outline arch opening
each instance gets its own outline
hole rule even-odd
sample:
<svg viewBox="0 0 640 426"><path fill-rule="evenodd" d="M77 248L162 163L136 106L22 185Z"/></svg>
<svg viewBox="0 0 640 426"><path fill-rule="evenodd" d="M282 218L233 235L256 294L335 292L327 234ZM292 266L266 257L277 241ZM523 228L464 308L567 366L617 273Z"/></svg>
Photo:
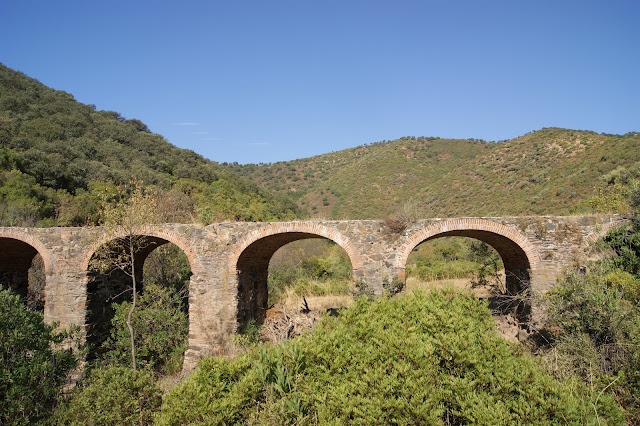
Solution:
<svg viewBox="0 0 640 426"><path fill-rule="evenodd" d="M327 309L326 303L343 304L335 308L350 304L352 298L354 269L353 260L343 246L330 238L318 234L303 232L285 232L262 237L247 245L233 265L237 279L238 295L237 320L241 330L252 320L262 324L269 308L274 307L300 310L303 305L302 296L308 301L308 308L312 310Z"/></svg>
<svg viewBox="0 0 640 426"><path fill-rule="evenodd" d="M0 282L2 285L2 289L7 289L19 295L25 305L34 310L41 313L44 311L45 299L45 289L46 279L45 266L43 258L37 249L31 245L18 239L10 238L0 238Z"/></svg>
<svg viewBox="0 0 640 426"><path fill-rule="evenodd" d="M485 287L475 294L481 294L489 300L491 307L503 311L511 311L523 324L529 318L531 311L530 303L527 299L523 300L530 285L531 262L527 253L518 243L503 235L491 231L472 229L461 229L446 231L434 232L419 241L412 248L412 252L425 242L441 242L443 238L452 237L463 237L481 242L492 248L499 257L503 268L503 274L497 274L492 277L494 284L490 294ZM473 270L474 266L470 264L469 271ZM467 241L465 244L469 245L474 244ZM409 255L405 266L409 264ZM486 271L492 273L498 271ZM476 284L484 285L476 281ZM490 256L490 252L485 254ZM412 268L408 268L410 273ZM460 285L465 285L463 281ZM470 285L470 281L465 284Z"/></svg>
<svg viewBox="0 0 640 426"><path fill-rule="evenodd" d="M442 237L431 239L421 243L414 248L407 261L407 290L411 291L416 289L425 288L429 289L450 284L460 288L472 288L476 294L480 294L478 288L488 285L504 287L504 277L502 260L497 252L489 245L482 241L465 237Z"/></svg>
<svg viewBox="0 0 640 426"><path fill-rule="evenodd" d="M152 365L154 369L164 372L180 371L183 354L187 344L189 307L189 282L193 271L188 256L181 248L166 239L155 236L137 235L135 239L133 259L129 256L129 244L128 237L117 238L106 242L95 250L88 261L87 308L87 341L90 347L89 360L120 358L128 362L128 357L119 357L123 349L123 340L128 340L128 332L123 322L124 302L131 303L134 277L136 284L137 303L134 319L138 363ZM147 340L149 333L168 332L172 347L150 347ZM179 357L174 353L171 360L157 351L170 350L179 345L182 352Z"/></svg>

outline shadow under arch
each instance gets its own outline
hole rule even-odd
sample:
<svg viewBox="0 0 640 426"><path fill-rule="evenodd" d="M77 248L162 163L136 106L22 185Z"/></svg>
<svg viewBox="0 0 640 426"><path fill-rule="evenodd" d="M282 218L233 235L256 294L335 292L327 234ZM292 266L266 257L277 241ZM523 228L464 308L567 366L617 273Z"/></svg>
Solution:
<svg viewBox="0 0 640 426"><path fill-rule="evenodd" d="M483 241L495 249L502 259L505 269L506 282L507 290L512 294L516 294L522 290L529 284L531 271L539 268L540 260L537 250L525 235L514 229L505 225L485 219L473 219L464 218L460 219L443 220L433 223L409 235L408 240L399 248L395 266L401 270L405 270L408 258L413 249L422 242L442 237L458 236L467 237Z"/></svg>
<svg viewBox="0 0 640 426"><path fill-rule="evenodd" d="M276 251L287 244L298 240L314 238L321 238L333 241L341 247L347 254L351 263L353 279L358 279L363 264L359 253L352 242L343 234L336 230L322 225L303 222L285 222L269 224L250 232L235 244L229 256L228 264L229 283L237 285L237 316L238 324L242 328L250 318L262 323L267 308L268 294L267 286L269 262Z"/></svg>
<svg viewBox="0 0 640 426"><path fill-rule="evenodd" d="M26 304L41 312L46 306L46 301L44 291L46 276L53 274L53 264L50 252L39 239L26 232L14 229L0 229L0 279L2 286L10 289L21 296ZM44 275L37 278L41 282L38 291L42 293L34 296L39 300L31 300L29 271L37 254L42 258L44 269Z"/></svg>

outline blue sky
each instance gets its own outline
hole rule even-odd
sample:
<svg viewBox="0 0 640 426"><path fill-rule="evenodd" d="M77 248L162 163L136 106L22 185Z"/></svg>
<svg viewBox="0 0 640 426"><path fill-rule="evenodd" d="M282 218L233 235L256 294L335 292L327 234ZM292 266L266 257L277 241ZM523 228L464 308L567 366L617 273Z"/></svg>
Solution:
<svg viewBox="0 0 640 426"><path fill-rule="evenodd" d="M66 1L0 0L0 62L52 87L73 94L78 101L138 119L179 147L189 148L213 160L244 163L272 162L305 157L408 135L505 140L548 126L620 133L640 130L640 1L516 1L402 1L301 0L293 1L200 1L190 0Z"/></svg>

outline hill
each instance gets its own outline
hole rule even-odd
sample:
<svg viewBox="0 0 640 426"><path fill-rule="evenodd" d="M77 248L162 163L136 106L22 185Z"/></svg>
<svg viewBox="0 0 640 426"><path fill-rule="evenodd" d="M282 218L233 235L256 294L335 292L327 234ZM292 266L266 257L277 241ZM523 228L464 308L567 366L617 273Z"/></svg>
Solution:
<svg viewBox="0 0 640 426"><path fill-rule="evenodd" d="M95 194L105 183L118 185L128 181L132 176L164 192L180 213L167 219L171 221L284 220L303 217L305 211L312 216L338 219L355 218L382 218L399 211L409 202L424 217L453 216L477 216L580 213L590 211L585 201L593 194L602 177L622 169L637 170L640 164L640 134L613 135L548 127L501 143L431 137L404 137L294 161L255 165L220 164L210 161L192 151L176 148L137 119L126 119L116 112L96 110L94 106L78 103L70 94L49 88L22 74L0 65L0 225L20 226L81 225L96 222L99 202Z"/></svg>
<svg viewBox="0 0 640 426"><path fill-rule="evenodd" d="M72 95L46 87L37 81L0 64L0 215L0 225L7 226L81 225L95 222L99 202L95 193L106 184L121 185L133 177L164 192L185 211L169 219L208 222L225 219L244 220L279 220L300 217L300 211L288 197L272 194L233 172L193 152L171 145L162 136L150 132L146 125L137 119L126 119L116 112L96 110L94 106L77 102Z"/></svg>
<svg viewBox="0 0 640 426"><path fill-rule="evenodd" d="M587 211L584 200L594 193L601 177L617 169L637 169L640 164L640 133L631 132L625 135L598 134L594 132L554 128L546 128L503 142L487 142L480 140L443 139L434 137L405 137L294 161L255 165L226 165L230 169L251 179L267 189L294 196L300 206L309 210L314 217L343 218L382 218L399 210L409 201L416 205L420 215L425 217L548 214L566 214Z"/></svg>

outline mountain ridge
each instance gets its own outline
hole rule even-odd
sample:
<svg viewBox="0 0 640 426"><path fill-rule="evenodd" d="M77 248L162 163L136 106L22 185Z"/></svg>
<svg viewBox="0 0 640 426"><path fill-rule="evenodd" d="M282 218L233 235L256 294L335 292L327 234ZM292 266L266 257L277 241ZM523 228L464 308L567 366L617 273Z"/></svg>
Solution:
<svg viewBox="0 0 640 426"><path fill-rule="evenodd" d="M476 139L448 139L433 137L405 137L391 141L379 142L303 159L259 165L224 165L272 191L288 194L297 199L299 206L310 209L312 216L336 219L381 219L400 210L405 203L416 204L423 217L459 216L485 216L589 213L583 201L595 193L595 187L602 181L601 177L618 169L638 169L640 164L640 133L632 132L622 135L600 134L590 131L555 128L544 128L503 142L487 142Z"/></svg>
<svg viewBox="0 0 640 426"><path fill-rule="evenodd" d="M640 169L640 133L632 132L622 135L600 134L590 131L555 128L543 128L506 141L488 142L477 139L454 139L406 136L392 141L377 142L287 162L242 165L212 162L190 150L180 149L150 131L140 120L123 118L118 112L96 110L94 106L79 103L68 93L48 88L35 80L0 64L0 200L0 223L7 225L67 226L91 223L97 221L95 191L97 183L124 184L134 175L148 184L169 192L191 212L180 220L196 217L203 223L224 220L270 221L298 219L304 217L338 219L381 219L410 208L421 217L529 215L591 213L585 200L596 194L608 174Z"/></svg>

